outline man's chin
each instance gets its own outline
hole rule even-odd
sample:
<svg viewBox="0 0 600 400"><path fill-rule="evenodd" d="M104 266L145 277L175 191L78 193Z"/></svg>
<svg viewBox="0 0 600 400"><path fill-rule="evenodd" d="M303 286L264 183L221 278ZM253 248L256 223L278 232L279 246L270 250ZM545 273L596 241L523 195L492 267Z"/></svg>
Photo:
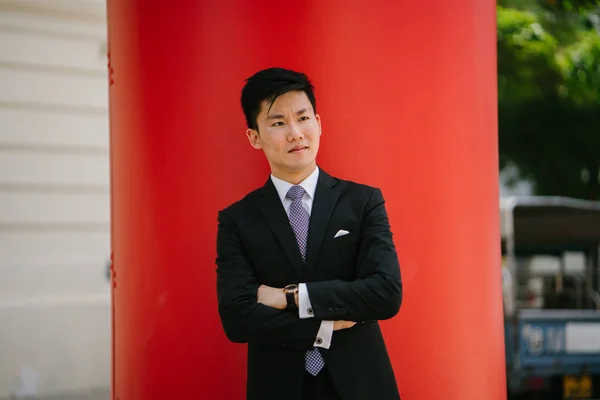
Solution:
<svg viewBox="0 0 600 400"><path fill-rule="evenodd" d="M279 172L287 174L295 174L309 171L309 169L311 173L316 166L316 164L313 160L313 162L295 163L287 163L279 166L277 169Z"/></svg>
<svg viewBox="0 0 600 400"><path fill-rule="evenodd" d="M297 163L292 163L288 165L288 170L295 172L299 172L314 168L316 164L313 159L313 161L309 162Z"/></svg>

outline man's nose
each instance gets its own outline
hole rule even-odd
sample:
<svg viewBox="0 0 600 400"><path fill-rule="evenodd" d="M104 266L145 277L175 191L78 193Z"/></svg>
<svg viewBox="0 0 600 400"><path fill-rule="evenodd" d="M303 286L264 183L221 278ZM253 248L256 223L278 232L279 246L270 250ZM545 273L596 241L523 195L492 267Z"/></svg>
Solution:
<svg viewBox="0 0 600 400"><path fill-rule="evenodd" d="M303 134L301 129L300 128L299 124L294 123L289 125L290 129L289 135L288 136L290 140L297 140L303 137Z"/></svg>

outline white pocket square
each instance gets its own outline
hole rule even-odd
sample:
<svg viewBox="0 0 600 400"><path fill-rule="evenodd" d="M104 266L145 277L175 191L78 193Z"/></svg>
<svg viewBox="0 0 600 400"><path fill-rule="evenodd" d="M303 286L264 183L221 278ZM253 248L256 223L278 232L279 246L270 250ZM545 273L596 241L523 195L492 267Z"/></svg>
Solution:
<svg viewBox="0 0 600 400"><path fill-rule="evenodd" d="M346 230L340 230L335 234L334 238L335 238L349 234L350 232Z"/></svg>

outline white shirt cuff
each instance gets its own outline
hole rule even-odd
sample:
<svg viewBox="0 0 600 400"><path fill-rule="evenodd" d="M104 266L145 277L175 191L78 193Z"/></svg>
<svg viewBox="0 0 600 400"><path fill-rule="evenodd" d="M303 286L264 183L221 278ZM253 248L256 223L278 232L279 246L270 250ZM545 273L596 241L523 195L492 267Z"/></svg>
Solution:
<svg viewBox="0 0 600 400"><path fill-rule="evenodd" d="M329 349L331 342L333 331L334 321L322 321L319 331L317 332L317 336L314 343L314 347L319 347Z"/></svg>
<svg viewBox="0 0 600 400"><path fill-rule="evenodd" d="M313 311L308 293L307 291L306 284L300 282L299 286L299 290L298 294L299 298L299 318L302 319L310 318L314 317Z"/></svg>

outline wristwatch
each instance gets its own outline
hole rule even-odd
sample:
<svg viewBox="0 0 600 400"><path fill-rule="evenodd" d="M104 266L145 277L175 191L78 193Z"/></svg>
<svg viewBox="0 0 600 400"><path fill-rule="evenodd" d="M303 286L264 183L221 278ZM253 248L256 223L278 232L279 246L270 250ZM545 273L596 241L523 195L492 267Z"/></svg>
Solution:
<svg viewBox="0 0 600 400"><path fill-rule="evenodd" d="M285 294L287 302L287 307L285 307L289 310L297 310L298 308L295 301L295 294L299 292L299 288L297 284L291 284L284 287L283 291Z"/></svg>

